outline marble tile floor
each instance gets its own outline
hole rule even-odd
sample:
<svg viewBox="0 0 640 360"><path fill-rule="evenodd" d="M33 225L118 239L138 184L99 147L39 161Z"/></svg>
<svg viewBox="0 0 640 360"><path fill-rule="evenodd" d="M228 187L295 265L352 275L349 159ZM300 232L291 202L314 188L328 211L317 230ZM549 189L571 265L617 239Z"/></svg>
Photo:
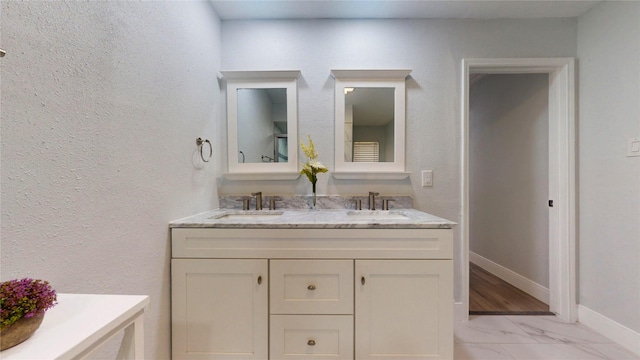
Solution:
<svg viewBox="0 0 640 360"><path fill-rule="evenodd" d="M598 359L603 360L640 360L638 356L580 323L567 323L554 316L499 316L495 315L485 316L470 316L469 322L455 322L455 341L454 356L455 360L498 360L507 359L530 360L567 360L571 359L580 360Z"/></svg>

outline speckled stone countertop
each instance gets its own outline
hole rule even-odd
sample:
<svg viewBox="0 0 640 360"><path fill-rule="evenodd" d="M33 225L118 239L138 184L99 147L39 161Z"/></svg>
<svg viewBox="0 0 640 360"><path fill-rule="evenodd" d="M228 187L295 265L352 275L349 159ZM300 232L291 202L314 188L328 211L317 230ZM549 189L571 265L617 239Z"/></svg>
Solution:
<svg viewBox="0 0 640 360"><path fill-rule="evenodd" d="M412 209L398 209L385 211L379 210L313 209L253 210L219 209L205 212L170 222L170 228L256 228L273 229L296 228L373 228L396 229L414 229L418 228L433 229L450 229L457 223L426 213Z"/></svg>

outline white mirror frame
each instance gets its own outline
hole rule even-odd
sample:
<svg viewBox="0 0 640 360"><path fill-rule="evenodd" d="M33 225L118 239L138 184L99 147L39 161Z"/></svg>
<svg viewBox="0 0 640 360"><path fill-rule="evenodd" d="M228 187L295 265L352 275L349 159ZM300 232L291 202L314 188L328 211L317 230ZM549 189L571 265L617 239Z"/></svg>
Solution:
<svg viewBox="0 0 640 360"><path fill-rule="evenodd" d="M288 71L220 71L226 80L227 112L227 132L228 172L224 174L225 178L233 180L290 180L297 179L300 175L298 167L297 104L297 79L301 73L298 69ZM277 88L286 88L287 108L288 162L253 163L238 163L238 103L237 90L244 88L262 89Z"/></svg>
<svg viewBox="0 0 640 360"><path fill-rule="evenodd" d="M335 79L335 169L332 175L337 179L374 179L397 180L406 178L411 174L405 171L405 111L406 105L405 80L412 70L400 69L402 70L331 70L332 75ZM361 87L378 88L394 88L394 162L367 163L363 162L348 162L344 160L345 148L344 144L345 130L345 99L344 88L363 88Z"/></svg>

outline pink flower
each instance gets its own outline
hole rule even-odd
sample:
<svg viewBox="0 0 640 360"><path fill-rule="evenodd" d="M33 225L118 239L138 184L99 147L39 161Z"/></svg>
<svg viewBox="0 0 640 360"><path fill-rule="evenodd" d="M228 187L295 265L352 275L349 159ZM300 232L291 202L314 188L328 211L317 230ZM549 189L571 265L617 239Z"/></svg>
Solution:
<svg viewBox="0 0 640 360"><path fill-rule="evenodd" d="M19 280L12 280L0 283L0 329L12 324L16 321L23 317L29 318L42 313L57 304L57 294L47 281L26 278Z"/></svg>

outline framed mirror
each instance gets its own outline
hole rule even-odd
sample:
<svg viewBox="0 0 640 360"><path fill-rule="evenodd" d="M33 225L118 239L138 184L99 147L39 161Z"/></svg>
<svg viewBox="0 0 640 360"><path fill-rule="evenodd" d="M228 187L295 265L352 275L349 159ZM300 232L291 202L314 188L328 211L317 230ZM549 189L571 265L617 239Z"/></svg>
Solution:
<svg viewBox="0 0 640 360"><path fill-rule="evenodd" d="M225 177L237 180L274 179L296 179L299 175L297 156L297 81L301 71L221 71L226 81L227 115L228 172Z"/></svg>
<svg viewBox="0 0 640 360"><path fill-rule="evenodd" d="M403 179L410 175L405 169L405 80L412 70L332 70L332 74L335 79L335 171L331 174L338 179L357 179L366 178L389 179Z"/></svg>

